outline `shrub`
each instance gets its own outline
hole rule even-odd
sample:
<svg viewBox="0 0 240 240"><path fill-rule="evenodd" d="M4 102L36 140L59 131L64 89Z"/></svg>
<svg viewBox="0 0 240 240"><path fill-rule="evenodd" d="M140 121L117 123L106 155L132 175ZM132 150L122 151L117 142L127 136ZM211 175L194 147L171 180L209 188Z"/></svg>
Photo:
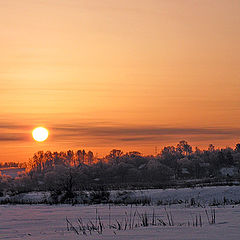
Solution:
<svg viewBox="0 0 240 240"><path fill-rule="evenodd" d="M105 203L109 202L110 194L110 192L105 190L106 189L101 189L97 191L92 191L90 194L90 203L98 204L101 203Z"/></svg>

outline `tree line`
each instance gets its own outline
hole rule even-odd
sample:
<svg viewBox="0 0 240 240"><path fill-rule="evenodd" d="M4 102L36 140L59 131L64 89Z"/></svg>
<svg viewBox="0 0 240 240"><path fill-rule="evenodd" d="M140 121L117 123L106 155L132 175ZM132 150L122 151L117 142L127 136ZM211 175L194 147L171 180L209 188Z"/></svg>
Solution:
<svg viewBox="0 0 240 240"><path fill-rule="evenodd" d="M14 191L20 192L37 190L38 191L64 191L70 194L77 190L88 189L92 187L108 186L135 185L147 185L150 187L157 183L161 184L172 181L177 181L189 179L200 179L220 177L220 169L232 167L240 170L240 144L236 144L235 148L229 148L217 149L211 143L206 151L198 148L193 149L185 140L179 142L176 146L165 146L157 156L143 156L140 152L134 151L125 153L117 149L113 149L109 154L102 158L97 158L91 150L87 152L83 150L74 151L70 150L65 152L40 151L34 154L27 164L26 171L21 173L14 179L7 176L0 175L0 192L7 189Z"/></svg>

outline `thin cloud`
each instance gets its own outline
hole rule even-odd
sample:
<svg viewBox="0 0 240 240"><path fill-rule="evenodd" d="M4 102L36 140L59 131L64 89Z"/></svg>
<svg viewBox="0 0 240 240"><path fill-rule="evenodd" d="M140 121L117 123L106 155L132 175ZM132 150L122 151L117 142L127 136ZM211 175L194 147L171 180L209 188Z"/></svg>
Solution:
<svg viewBox="0 0 240 240"><path fill-rule="evenodd" d="M78 141L85 142L93 142L97 143L100 142L105 144L116 143L131 142L131 144L136 143L163 142L169 140L174 140L174 142L179 139L187 139L191 141L204 141L218 139L232 139L240 136L240 129L236 128L184 128L160 126L129 126L97 121L96 122L88 121L86 122L70 124L55 124L49 127L51 137L51 141L60 142L71 142L73 143ZM0 141L26 141L30 139L30 133L25 130L32 130L32 126L19 124L15 122L3 120L5 121L0 121Z"/></svg>
<svg viewBox="0 0 240 240"><path fill-rule="evenodd" d="M8 130L12 129L17 130L22 130L29 129L30 126L28 125L24 125L11 122L3 121L5 122L0 122L0 130L3 129L1 130L5 129Z"/></svg>
<svg viewBox="0 0 240 240"><path fill-rule="evenodd" d="M0 138L0 142L13 141L13 142L18 141L25 141L27 140L27 136L24 134L14 133L10 134L8 133L4 133L6 134L1 134Z"/></svg>
<svg viewBox="0 0 240 240"><path fill-rule="evenodd" d="M176 128L149 126L136 127L132 127L126 126L127 127L115 126L93 126L81 127L74 125L69 125L66 127L53 127L53 130L63 134L67 134L69 136L75 136L79 134L86 134L90 136L114 136L118 135L123 136L146 136L169 135L184 135L182 136L189 135L231 135L236 136L240 135L240 129L214 128Z"/></svg>

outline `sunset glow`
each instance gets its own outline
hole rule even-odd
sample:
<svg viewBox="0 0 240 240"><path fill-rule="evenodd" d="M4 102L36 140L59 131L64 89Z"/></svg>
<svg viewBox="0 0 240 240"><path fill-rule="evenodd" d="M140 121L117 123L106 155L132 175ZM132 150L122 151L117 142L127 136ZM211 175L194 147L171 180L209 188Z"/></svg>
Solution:
<svg viewBox="0 0 240 240"><path fill-rule="evenodd" d="M97 153L101 156L107 154L112 148L119 148L125 151L137 150L146 154L154 154L156 145L159 150L166 145L174 145L182 139L187 140L191 145L205 148L211 143L218 147L234 146L240 139L240 79L239 63L240 59L240 1L218 0L191 1L187 0L176 1L158 0L102 0L78 0L46 1L13 0L0 2L0 8L0 140L1 144L0 161L25 161L40 149L28 134L33 127L42 124L52 129L51 138L41 148L52 151L83 148Z"/></svg>

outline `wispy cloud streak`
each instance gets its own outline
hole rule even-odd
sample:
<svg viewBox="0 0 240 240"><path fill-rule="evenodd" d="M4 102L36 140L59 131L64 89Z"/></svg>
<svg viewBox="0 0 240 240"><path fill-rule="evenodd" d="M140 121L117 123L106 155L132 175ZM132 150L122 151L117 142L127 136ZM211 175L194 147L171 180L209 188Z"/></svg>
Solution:
<svg viewBox="0 0 240 240"><path fill-rule="evenodd" d="M240 136L240 129L236 128L187 128L159 126L128 126L96 122L97 123L90 122L92 123L59 124L55 124L49 127L52 137L52 141L60 142L63 141L72 141L72 142L85 139L85 141L91 140L92 142L95 138L96 142L102 140L106 143L109 142L137 142L141 143L148 142L154 142L167 140L177 138L191 138L195 141L201 141L213 139L229 139ZM14 123L5 121L6 122L0 122L0 132L1 134L0 141L25 141L29 139L27 135L31 135L25 130L31 130L31 126Z"/></svg>

